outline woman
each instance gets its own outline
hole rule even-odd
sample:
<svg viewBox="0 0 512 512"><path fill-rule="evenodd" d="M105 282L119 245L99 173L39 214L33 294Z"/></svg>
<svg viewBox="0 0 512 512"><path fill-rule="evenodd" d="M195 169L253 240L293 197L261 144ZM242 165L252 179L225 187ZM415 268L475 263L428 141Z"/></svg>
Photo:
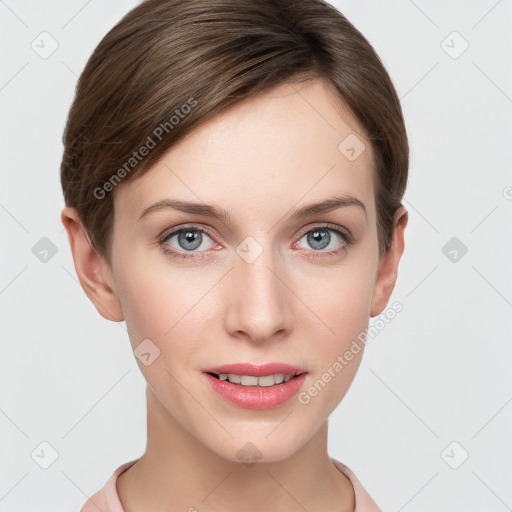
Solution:
<svg viewBox="0 0 512 512"><path fill-rule="evenodd" d="M334 7L322 1L148 0L129 12L99 43L80 77L65 133L61 177L66 205L62 213L80 283L102 316L116 322L125 320L134 354L147 384L147 447L142 457L122 464L82 509L112 511L181 510L372 511L380 510L349 467L327 455L327 418L346 394L361 361L369 319L383 312L394 289L408 215L401 203L408 175L408 143L400 104L389 76L369 42Z"/></svg>

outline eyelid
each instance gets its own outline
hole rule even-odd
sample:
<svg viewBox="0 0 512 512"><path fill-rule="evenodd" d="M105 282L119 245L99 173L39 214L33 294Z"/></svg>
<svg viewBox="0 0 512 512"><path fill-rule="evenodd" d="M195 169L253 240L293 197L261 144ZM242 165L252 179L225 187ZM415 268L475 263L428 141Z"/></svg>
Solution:
<svg viewBox="0 0 512 512"><path fill-rule="evenodd" d="M354 240L353 236L349 230L341 226L327 222L320 222L315 225L303 227L299 232L299 238L302 238L303 235L317 228L319 229L324 228L324 229L328 228L340 233L346 238L347 243L352 243Z"/></svg>
<svg viewBox="0 0 512 512"><path fill-rule="evenodd" d="M164 243L166 239L180 232L188 229L195 230L202 232L204 232L210 236L210 238L215 239L215 236L212 230L211 230L205 226L194 224L187 224L172 228L166 228L162 233L157 236L158 242Z"/></svg>

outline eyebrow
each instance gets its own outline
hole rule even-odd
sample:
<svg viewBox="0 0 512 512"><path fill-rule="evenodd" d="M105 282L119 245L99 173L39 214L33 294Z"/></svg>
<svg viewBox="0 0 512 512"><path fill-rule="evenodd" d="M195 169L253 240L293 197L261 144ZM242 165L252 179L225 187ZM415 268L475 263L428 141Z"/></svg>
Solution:
<svg viewBox="0 0 512 512"><path fill-rule="evenodd" d="M153 212L165 209L172 209L191 214L214 218L226 222L231 220L231 215L227 210L221 207L213 206L202 203L198 203L169 198L161 200L144 209L139 218L139 221ZM365 206L362 201L351 195L332 196L334 197L293 210L286 216L291 219L300 219L334 210L339 208L355 206L360 207L364 212L367 218L367 212Z"/></svg>

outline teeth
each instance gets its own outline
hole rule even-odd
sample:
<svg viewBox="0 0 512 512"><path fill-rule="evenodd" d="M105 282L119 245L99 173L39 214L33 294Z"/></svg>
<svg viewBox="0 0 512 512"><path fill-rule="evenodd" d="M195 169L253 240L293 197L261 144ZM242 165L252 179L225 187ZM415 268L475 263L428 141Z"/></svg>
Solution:
<svg viewBox="0 0 512 512"><path fill-rule="evenodd" d="M239 375L233 374L219 374L219 380L226 380L232 383L239 384L246 386L253 386L268 387L288 381L294 376L290 375L278 374L266 376L259 377L253 376Z"/></svg>
<svg viewBox="0 0 512 512"><path fill-rule="evenodd" d="M282 383L284 380L284 375L282 374L278 374L274 376L275 378L275 383L278 384Z"/></svg>

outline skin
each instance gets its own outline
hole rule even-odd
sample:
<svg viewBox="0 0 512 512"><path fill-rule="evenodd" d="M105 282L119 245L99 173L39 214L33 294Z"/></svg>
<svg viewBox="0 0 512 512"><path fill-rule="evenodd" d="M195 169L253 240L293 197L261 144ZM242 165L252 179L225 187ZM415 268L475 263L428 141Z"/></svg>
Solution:
<svg viewBox="0 0 512 512"><path fill-rule="evenodd" d="M398 266L403 251L407 212L402 207L396 212L392 246L386 254L378 257L373 152L356 120L320 79L300 85L285 84L236 106L203 125L172 149L143 176L115 187L112 265L96 253L88 242L75 209L67 207L62 211L78 276L87 295L105 319L126 322L133 350L148 337L161 353L148 367L136 360L147 382L148 448L138 462L118 478L117 489L126 512L158 510L239 511L354 511L354 492L349 480L331 464L327 450L328 417L349 389L361 361L362 350L306 405L293 398L278 408L261 411L242 409L226 402L209 388L201 371L207 367L236 362L284 362L304 367L309 372L303 389L308 389L346 350L372 317L384 311L396 282ZM159 234L192 223L195 229L210 228L214 236L203 234L203 242L189 260L171 258L158 243ZM140 213L154 202L170 197L225 207L232 217L228 222L168 209L156 211L139 220ZM364 203L366 211L354 205L300 219L290 220L286 217L293 209L330 198L334 194L350 194ZM329 246L318 249L307 236L308 230L321 227L326 222L349 230L355 240L337 255L331 251L344 246L344 240L331 230ZM356 133L367 149L352 162L337 149L346 136ZM251 264L236 254L237 246L250 235L264 250ZM236 453L249 441L256 446L262 457L251 468L241 463ZM187 254L175 235L166 246Z"/></svg>

